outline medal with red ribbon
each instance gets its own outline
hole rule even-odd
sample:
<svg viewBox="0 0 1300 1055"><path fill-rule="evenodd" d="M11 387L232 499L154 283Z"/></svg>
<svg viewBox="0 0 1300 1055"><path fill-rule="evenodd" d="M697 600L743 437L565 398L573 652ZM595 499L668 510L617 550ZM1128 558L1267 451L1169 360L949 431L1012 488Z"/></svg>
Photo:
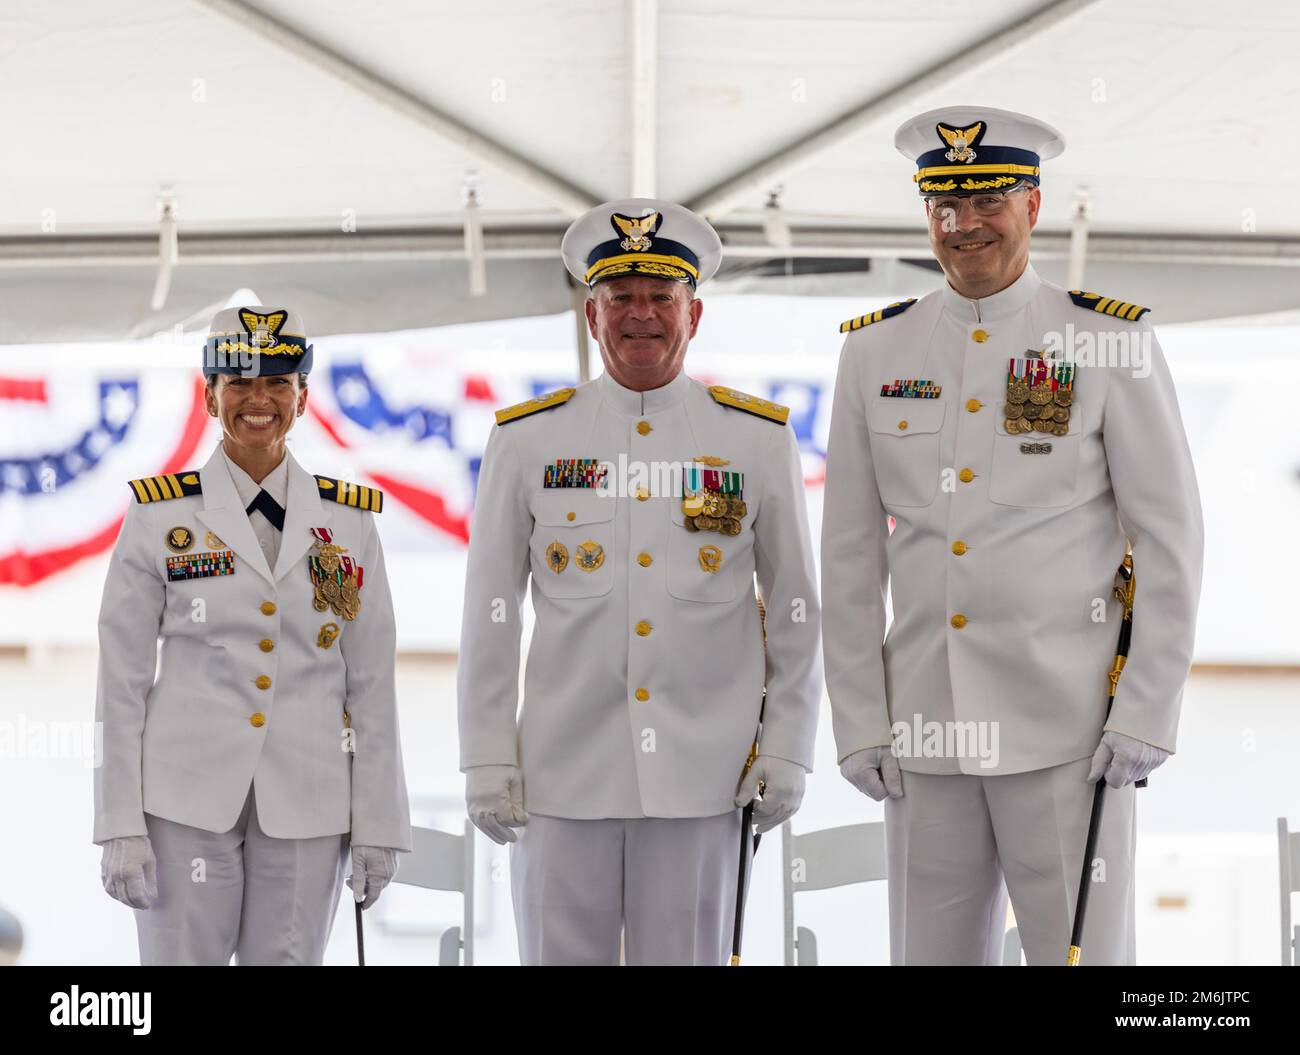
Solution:
<svg viewBox="0 0 1300 1055"><path fill-rule="evenodd" d="M312 607L321 612L331 609L338 616L346 620L354 620L359 612L360 602L359 592L363 581L363 568L347 555L347 549L333 543L330 530L322 527L309 529L316 541L308 558L310 575L315 589Z"/></svg>

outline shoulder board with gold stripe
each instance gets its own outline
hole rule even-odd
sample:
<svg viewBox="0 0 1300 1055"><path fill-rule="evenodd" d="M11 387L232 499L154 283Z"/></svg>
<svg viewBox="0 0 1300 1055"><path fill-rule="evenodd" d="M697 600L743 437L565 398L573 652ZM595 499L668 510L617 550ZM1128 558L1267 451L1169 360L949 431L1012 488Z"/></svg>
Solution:
<svg viewBox="0 0 1300 1055"><path fill-rule="evenodd" d="M566 403L575 394L575 388L568 387L541 395L504 409L495 411L496 422L499 426Z"/></svg>
<svg viewBox="0 0 1300 1055"><path fill-rule="evenodd" d="M894 303L870 313L847 320L840 325L840 333L847 333L900 314L917 302L915 297L910 299Z"/></svg>
<svg viewBox="0 0 1300 1055"><path fill-rule="evenodd" d="M383 493L378 489L319 475L315 476L322 499L335 501L339 504L377 513L382 512L383 500Z"/></svg>
<svg viewBox="0 0 1300 1055"><path fill-rule="evenodd" d="M1112 298L1106 297L1096 293L1073 290L1068 292L1072 301L1079 307L1130 321L1138 321L1150 308Z"/></svg>
<svg viewBox="0 0 1300 1055"><path fill-rule="evenodd" d="M164 501L182 497L201 494L202 490L199 471L195 470L131 480L130 485L134 492L137 503L142 504L158 501Z"/></svg>
<svg viewBox="0 0 1300 1055"><path fill-rule="evenodd" d="M790 409L785 406L723 386L710 386L708 391L717 403L750 413L782 425L787 423Z"/></svg>

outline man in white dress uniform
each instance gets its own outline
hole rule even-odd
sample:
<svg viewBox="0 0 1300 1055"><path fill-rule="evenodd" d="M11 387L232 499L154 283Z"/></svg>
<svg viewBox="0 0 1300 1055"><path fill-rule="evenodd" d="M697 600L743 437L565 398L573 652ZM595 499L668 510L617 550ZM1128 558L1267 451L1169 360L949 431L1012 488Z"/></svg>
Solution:
<svg viewBox="0 0 1300 1055"><path fill-rule="evenodd" d="M1084 964L1133 963L1134 784L1173 753L1183 686L1191 660L1202 564L1203 528L1196 480L1168 367L1140 305L1044 282L1028 263L1029 238L1040 209L1040 163L1063 149L1060 133L1036 119L988 108L956 107L923 114L900 127L895 145L919 166L915 179L926 204L932 249L948 280L942 290L847 321L829 442L822 549L826 673L841 771L863 792L886 802L893 963L992 964L1000 960L1008 891L1029 963L1065 963L1095 779L1108 784L1082 949ZM1106 704L1122 611L1111 590L1128 545L1136 568L1136 610L1130 653L1108 718ZM892 588L893 623L885 636L886 588Z"/></svg>
<svg viewBox="0 0 1300 1055"><path fill-rule="evenodd" d="M100 655L96 717L103 726L103 759L96 771L94 841L103 846L102 880L109 895L135 908L142 964L290 964L320 964L345 874L363 908L372 905L396 871L396 852L410 850L410 827L397 720L393 611L376 522L383 494L373 489L307 473L287 451L285 437L305 408L312 353L295 312L247 306L217 313L205 352L208 410L222 425L223 439L202 469L131 481L132 499L110 564L99 620Z"/></svg>
<svg viewBox="0 0 1300 1055"><path fill-rule="evenodd" d="M616 964L623 933L628 964L722 964L731 938L741 834L740 807L765 786L754 811L760 831L780 823L798 807L811 761L819 692L818 606L799 452L783 406L686 377L681 364L703 309L693 290L718 267L722 248L711 226L682 207L646 198L605 203L573 223L562 244L566 266L592 292L585 309L607 371L595 380L500 411L483 459L470 545L459 673L461 755L470 817L490 838L512 842L511 871L521 957L525 964ZM522 713L517 720L521 605L530 581L536 621L528 657ZM764 687L768 693L758 757L742 783L742 771L756 732ZM755 576L767 606L765 651L755 599Z"/></svg>

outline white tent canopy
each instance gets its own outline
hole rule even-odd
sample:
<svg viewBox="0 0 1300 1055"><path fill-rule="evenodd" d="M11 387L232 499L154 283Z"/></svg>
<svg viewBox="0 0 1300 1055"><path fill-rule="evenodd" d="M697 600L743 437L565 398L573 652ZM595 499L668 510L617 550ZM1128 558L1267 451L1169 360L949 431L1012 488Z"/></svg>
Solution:
<svg viewBox="0 0 1300 1055"><path fill-rule="evenodd" d="M1291 207L1300 142L1287 132L1300 9L1282 0L1227 7L1204 0L994 0L975 6L949 0L918 6L841 0L794 4L760 0L570 0L543 4L506 0L477 8L446 2L328 0L11 1L0 8L0 116L9 146L0 176L0 343L149 335L209 310L241 285L301 306L317 333L374 330L565 310L572 302L556 248L569 219L588 204L633 193L663 196L703 210L722 231L731 265L720 282L812 293L862 293L931 288L935 276L882 263L929 257L908 161L892 149L893 129L911 113L960 100L1033 112L1065 131L1067 151L1047 164L1035 260L1061 282L1075 203L1085 194L1089 213L1087 286L1157 307L1157 321L1233 316L1299 308L1300 213ZM162 311L149 308L160 267L160 215L175 216L178 246ZM470 292L466 221L482 225L487 293Z"/></svg>

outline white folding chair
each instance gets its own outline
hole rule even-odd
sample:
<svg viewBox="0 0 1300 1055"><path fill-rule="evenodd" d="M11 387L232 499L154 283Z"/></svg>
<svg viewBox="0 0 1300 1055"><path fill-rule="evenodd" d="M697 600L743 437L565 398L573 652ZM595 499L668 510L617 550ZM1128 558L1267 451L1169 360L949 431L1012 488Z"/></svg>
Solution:
<svg viewBox="0 0 1300 1055"><path fill-rule="evenodd" d="M783 875L784 960L786 966L817 966L817 938L809 928L796 926L794 918L794 894L888 879L884 822L874 822L843 826L794 835L789 820L782 825ZM1021 946L1017 928L1010 928L1004 939L1003 965L1021 965ZM794 879L798 863L798 882Z"/></svg>
<svg viewBox="0 0 1300 1055"><path fill-rule="evenodd" d="M1022 947L1018 932L1018 927L1010 927L1004 937L1004 944L1002 966L1021 966Z"/></svg>
<svg viewBox="0 0 1300 1055"><path fill-rule="evenodd" d="M441 935L438 966L473 965L474 903L474 842L472 825L466 820L463 834L459 835L432 829L412 827L412 853L403 855L394 882L428 889L462 892L464 905L462 926L449 928Z"/></svg>
<svg viewBox="0 0 1300 1055"><path fill-rule="evenodd" d="M886 879L887 873L884 822L874 822L843 826L794 835L789 820L782 825L784 935L784 962L786 966L817 966L817 939L810 929L796 926L794 919L794 894ZM798 882L794 879L797 862Z"/></svg>
<svg viewBox="0 0 1300 1055"><path fill-rule="evenodd" d="M16 916L15 916L0 906L0 965L10 965L16 963L23 944L23 930Z"/></svg>
<svg viewBox="0 0 1300 1055"><path fill-rule="evenodd" d="M1295 966L1300 960L1300 924L1292 928L1291 898L1293 893L1300 890L1300 832L1288 831L1286 817L1277 819L1279 850L1281 937L1281 963L1286 966Z"/></svg>

